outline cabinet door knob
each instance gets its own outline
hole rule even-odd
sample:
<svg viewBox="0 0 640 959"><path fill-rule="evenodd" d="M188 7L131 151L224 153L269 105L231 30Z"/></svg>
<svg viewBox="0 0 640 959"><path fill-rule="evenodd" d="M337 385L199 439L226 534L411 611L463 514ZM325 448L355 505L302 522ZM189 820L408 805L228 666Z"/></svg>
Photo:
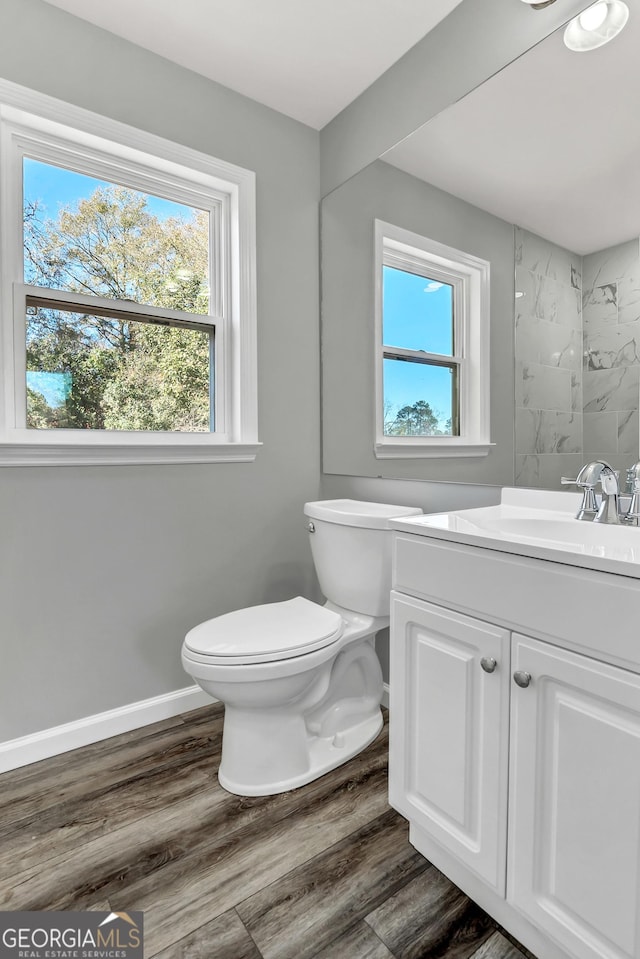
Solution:
<svg viewBox="0 0 640 959"><path fill-rule="evenodd" d="M480 662L481 667L485 672L490 673L494 672L497 666L497 662L494 658L490 657L483 657Z"/></svg>
<svg viewBox="0 0 640 959"><path fill-rule="evenodd" d="M522 670L518 670L514 673L513 678L517 685L522 688L527 688L531 682L532 676L527 672Z"/></svg>

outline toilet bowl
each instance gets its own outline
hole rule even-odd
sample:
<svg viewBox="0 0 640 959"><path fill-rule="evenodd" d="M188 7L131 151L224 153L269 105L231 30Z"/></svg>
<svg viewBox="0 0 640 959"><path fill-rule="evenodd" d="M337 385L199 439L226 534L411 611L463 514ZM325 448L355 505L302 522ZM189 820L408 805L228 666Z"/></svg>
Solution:
<svg viewBox="0 0 640 959"><path fill-rule="evenodd" d="M380 705L383 689L382 676L374 645L375 634L389 624L391 517L422 512L418 509L334 499L305 505L313 557L321 587L328 600L323 606L298 596L286 601L246 608L215 617L191 629L182 646L182 667L209 695L225 704L222 756L217 778L228 792L247 797L280 793L308 783L356 755L378 736L383 723Z"/></svg>

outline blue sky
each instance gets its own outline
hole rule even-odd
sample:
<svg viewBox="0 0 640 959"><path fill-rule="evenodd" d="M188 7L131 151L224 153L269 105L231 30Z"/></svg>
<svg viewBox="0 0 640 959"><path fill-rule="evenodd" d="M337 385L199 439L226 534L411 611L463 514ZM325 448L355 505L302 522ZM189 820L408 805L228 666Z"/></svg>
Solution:
<svg viewBox="0 0 640 959"><path fill-rule="evenodd" d="M105 181L69 170L29 158L25 158L23 170L25 199L42 201L46 209L46 215L54 219L62 206L75 205L78 200L89 197L97 188L112 185ZM148 210L162 220L172 216L190 218L193 210L187 206L147 194L143 194L147 197Z"/></svg>
<svg viewBox="0 0 640 959"><path fill-rule="evenodd" d="M421 276L385 266L383 270L383 341L385 345L448 355L454 354L453 343L452 287ZM392 360L384 360L384 383L385 399L391 403L394 411L422 399L427 401L443 421L451 417L451 373L445 368Z"/></svg>

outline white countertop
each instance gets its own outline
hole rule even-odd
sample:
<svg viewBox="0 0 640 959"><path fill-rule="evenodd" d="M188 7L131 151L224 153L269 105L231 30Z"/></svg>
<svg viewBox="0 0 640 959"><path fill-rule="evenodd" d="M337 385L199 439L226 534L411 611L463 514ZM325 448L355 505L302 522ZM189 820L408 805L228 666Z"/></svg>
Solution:
<svg viewBox="0 0 640 959"><path fill-rule="evenodd" d="M575 520L575 515L581 501L581 494L537 490L504 488L500 505L395 519L389 524L396 530L432 538L526 556L640 579L640 528Z"/></svg>

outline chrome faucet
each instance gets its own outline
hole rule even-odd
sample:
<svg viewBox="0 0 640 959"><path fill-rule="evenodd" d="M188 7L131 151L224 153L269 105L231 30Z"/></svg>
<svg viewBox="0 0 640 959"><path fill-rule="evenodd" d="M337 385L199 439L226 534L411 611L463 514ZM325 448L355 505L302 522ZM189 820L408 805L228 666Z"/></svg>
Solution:
<svg viewBox="0 0 640 959"><path fill-rule="evenodd" d="M631 495L631 499L627 510L622 518L622 522L629 525L640 526L640 462L637 462L626 471L627 485L627 490Z"/></svg>
<svg viewBox="0 0 640 959"><path fill-rule="evenodd" d="M575 480L562 477L561 485L575 485L583 490L583 499L576 516L577 520L582 520L615 525L620 524L619 507L619 494L618 473L604 460L592 462L583 466ZM599 482L603 491L599 507L596 499L595 490Z"/></svg>
<svg viewBox="0 0 640 959"><path fill-rule="evenodd" d="M600 481L602 492L601 502L600 507L596 516L594 522L617 525L620 524L619 501L619 491L618 474L605 462L601 461L603 467L600 473Z"/></svg>

